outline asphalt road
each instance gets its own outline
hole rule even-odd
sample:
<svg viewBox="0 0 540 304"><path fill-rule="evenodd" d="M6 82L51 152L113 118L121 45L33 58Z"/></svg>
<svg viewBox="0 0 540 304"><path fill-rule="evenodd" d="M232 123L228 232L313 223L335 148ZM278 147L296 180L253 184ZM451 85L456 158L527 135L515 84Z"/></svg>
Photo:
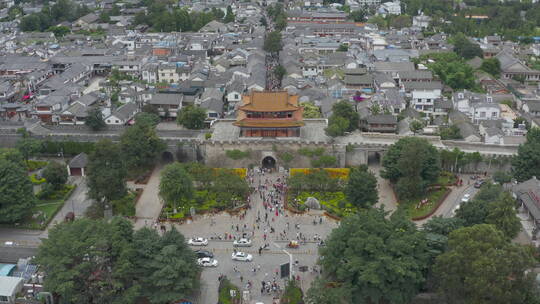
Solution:
<svg viewBox="0 0 540 304"><path fill-rule="evenodd" d="M37 247L16 246L18 245L10 246L5 246L3 242L0 246L0 263L17 263L19 258L25 258L37 255Z"/></svg>

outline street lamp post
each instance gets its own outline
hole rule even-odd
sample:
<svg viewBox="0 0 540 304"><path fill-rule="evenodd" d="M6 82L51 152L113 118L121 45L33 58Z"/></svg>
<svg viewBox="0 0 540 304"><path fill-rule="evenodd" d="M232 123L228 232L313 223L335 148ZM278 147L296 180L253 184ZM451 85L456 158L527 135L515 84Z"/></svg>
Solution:
<svg viewBox="0 0 540 304"><path fill-rule="evenodd" d="M289 268L290 266L289 273L289 280L292 281L292 272L293 258L292 254L290 253L286 250L282 248L274 242L272 243L278 248L282 250L283 252L289 256Z"/></svg>

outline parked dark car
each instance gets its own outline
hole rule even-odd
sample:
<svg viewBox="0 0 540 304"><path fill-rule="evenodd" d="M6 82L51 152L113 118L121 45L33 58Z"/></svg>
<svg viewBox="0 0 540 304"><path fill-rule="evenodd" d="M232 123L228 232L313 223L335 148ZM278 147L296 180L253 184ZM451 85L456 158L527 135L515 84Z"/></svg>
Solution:
<svg viewBox="0 0 540 304"><path fill-rule="evenodd" d="M198 250L194 252L197 254L197 258L212 258L214 257L213 253L206 250Z"/></svg>
<svg viewBox="0 0 540 304"><path fill-rule="evenodd" d="M479 180L475 182L474 185L475 188L479 188L484 184L484 180Z"/></svg>

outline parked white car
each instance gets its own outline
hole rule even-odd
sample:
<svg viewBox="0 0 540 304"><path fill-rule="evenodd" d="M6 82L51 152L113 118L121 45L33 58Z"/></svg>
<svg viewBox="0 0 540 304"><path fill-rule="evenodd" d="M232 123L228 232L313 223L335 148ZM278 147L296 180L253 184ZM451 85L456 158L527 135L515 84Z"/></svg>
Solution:
<svg viewBox="0 0 540 304"><path fill-rule="evenodd" d="M465 194L462 199L461 201L463 202L467 202L469 201L471 197L470 194Z"/></svg>
<svg viewBox="0 0 540 304"><path fill-rule="evenodd" d="M192 238L188 240L188 244L194 246L207 246L208 244L208 240L204 238L196 237L198 238Z"/></svg>
<svg viewBox="0 0 540 304"><path fill-rule="evenodd" d="M243 252L237 251L239 252L233 252L232 255L232 260L241 261L245 261L250 262L253 260L253 256L250 254L248 254Z"/></svg>
<svg viewBox="0 0 540 304"><path fill-rule="evenodd" d="M197 264L200 266L205 267L217 267L218 265L218 261L212 258L205 257L207 258L201 258L197 260Z"/></svg>
<svg viewBox="0 0 540 304"><path fill-rule="evenodd" d="M251 247L252 243L250 239L242 238L237 240L236 239L233 243L233 246L238 247Z"/></svg>

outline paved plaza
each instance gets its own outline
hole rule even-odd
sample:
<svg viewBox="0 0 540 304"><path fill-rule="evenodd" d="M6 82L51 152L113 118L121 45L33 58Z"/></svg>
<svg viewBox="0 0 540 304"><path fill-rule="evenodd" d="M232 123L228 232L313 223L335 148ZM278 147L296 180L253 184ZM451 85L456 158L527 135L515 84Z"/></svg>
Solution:
<svg viewBox="0 0 540 304"><path fill-rule="evenodd" d="M259 191L250 194L251 209L248 209L243 217L222 213L212 216L207 215L195 216L195 220L184 224L174 226L188 238L195 237L209 238L209 245L201 248L213 252L220 265L215 268L204 268L202 275L202 285L199 303L204 304L217 304L218 279L219 275L225 275L243 291L247 290L250 294L250 303L273 303L275 297L278 293L261 293L262 281L269 282L276 281L282 289L286 281L279 277L279 268L281 264L289 262L290 258L284 249L292 255L293 264L298 263L292 270L293 276L300 279L300 285L306 292L316 275L313 271L313 267L316 263L318 255L318 245L314 238L317 234L324 240L332 229L338 226L338 222L326 217L319 211L312 211L308 214L296 215L284 210L276 215L276 211L265 210ZM232 261L231 256L233 252L233 240L220 240L220 236L224 239L225 234L239 238L244 234L249 235L253 234L251 247L236 249L253 255L253 262L244 262ZM278 178L283 182L284 175L276 173L262 176L255 174L253 184L257 187L260 182L264 185L268 179L268 186L276 183ZM295 249L285 248L290 240L298 240L297 233L305 237L306 242ZM259 248L266 243L270 244L270 248L259 253ZM308 266L306 272L299 272L300 266ZM278 203L283 206L282 195ZM246 288L249 281L252 287ZM279 236L285 232L287 237ZM268 221L264 220L268 213ZM263 241L265 233L267 240ZM257 217L261 218L257 224ZM272 227L276 232L271 232Z"/></svg>

